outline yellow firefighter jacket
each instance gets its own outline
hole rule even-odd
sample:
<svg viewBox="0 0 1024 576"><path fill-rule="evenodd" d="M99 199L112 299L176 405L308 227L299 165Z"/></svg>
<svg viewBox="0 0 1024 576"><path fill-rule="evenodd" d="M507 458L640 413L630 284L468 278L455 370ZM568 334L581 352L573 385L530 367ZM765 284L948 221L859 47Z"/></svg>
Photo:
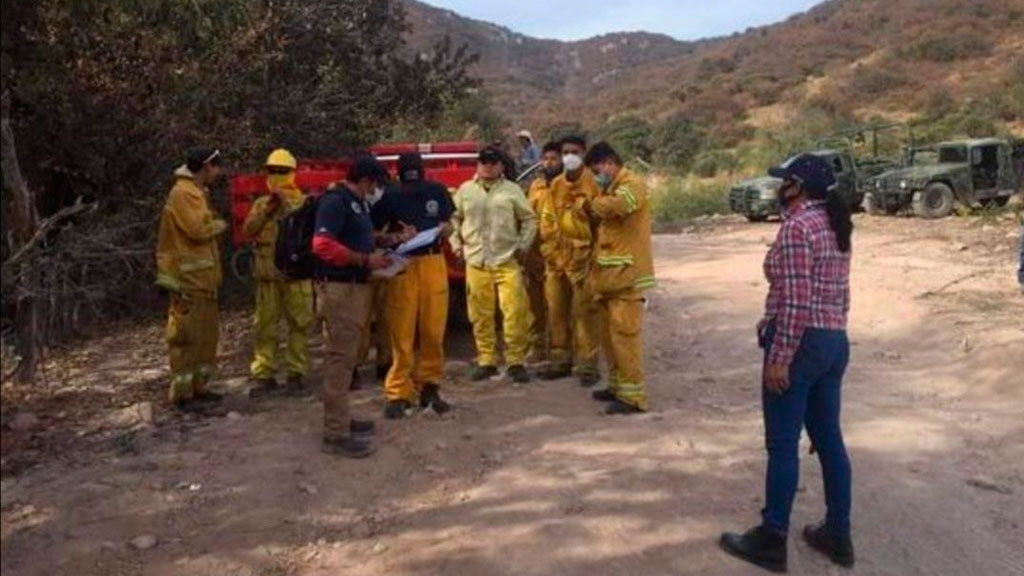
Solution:
<svg viewBox="0 0 1024 576"><path fill-rule="evenodd" d="M542 208L540 230L542 243L541 250L550 269L568 273L574 280L581 280L586 276L588 265L591 259L593 244L593 233L591 221L588 216L572 208L576 202L594 199L599 191L592 172L585 167L580 177L574 182L569 181L564 172L553 180Z"/></svg>
<svg viewBox="0 0 1024 576"><path fill-rule="evenodd" d="M255 242L255 259L254 276L257 280L270 281L286 280L274 265L274 256L279 220L283 219L289 212L301 206L304 200L303 192L292 181L278 186L284 201L272 209L269 195L261 196L254 202L244 223L244 233Z"/></svg>
<svg viewBox="0 0 1024 576"><path fill-rule="evenodd" d="M589 212L597 219L597 236L594 266L588 279L595 294L606 295L632 289L643 290L653 287L655 282L651 241L651 225L650 206L644 181L630 170L622 168L607 189L591 200Z"/></svg>
<svg viewBox="0 0 1024 576"><path fill-rule="evenodd" d="M227 226L223 220L216 218L209 205L206 190L196 184L190 171L182 165L175 173L176 179L165 204L160 222L156 252L157 276L156 285L178 293L211 297L215 296L222 280L221 264L217 236L226 230Z"/></svg>

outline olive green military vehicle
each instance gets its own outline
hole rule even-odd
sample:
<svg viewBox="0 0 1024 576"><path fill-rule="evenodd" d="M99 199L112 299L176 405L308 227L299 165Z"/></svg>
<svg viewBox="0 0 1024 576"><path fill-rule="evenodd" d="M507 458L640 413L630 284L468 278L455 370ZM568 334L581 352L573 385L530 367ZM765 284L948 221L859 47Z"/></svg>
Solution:
<svg viewBox="0 0 1024 576"><path fill-rule="evenodd" d="M884 172L872 179L867 186L866 209L875 214L894 214L907 211L924 218L942 218L952 214L957 203L970 207L1005 204L1013 194L1021 189L1024 166L1024 147L1021 143L995 138L945 142L930 146L911 149L905 166Z"/></svg>

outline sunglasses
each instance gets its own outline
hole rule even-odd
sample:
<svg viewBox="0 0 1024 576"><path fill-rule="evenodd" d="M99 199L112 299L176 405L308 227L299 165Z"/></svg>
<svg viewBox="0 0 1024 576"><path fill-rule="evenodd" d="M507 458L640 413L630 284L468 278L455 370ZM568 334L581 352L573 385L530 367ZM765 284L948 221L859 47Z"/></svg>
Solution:
<svg viewBox="0 0 1024 576"><path fill-rule="evenodd" d="M268 167L267 170L268 173L274 175L284 175L288 174L293 171L289 168L279 167Z"/></svg>

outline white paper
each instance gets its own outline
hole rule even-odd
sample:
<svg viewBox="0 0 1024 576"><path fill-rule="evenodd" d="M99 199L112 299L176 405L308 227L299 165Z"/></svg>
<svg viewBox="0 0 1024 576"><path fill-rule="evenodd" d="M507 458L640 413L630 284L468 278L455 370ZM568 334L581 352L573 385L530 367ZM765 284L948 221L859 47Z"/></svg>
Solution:
<svg viewBox="0 0 1024 576"><path fill-rule="evenodd" d="M371 274L372 277L379 278L392 278L403 272L411 260L401 255L389 252L385 255L391 259L391 264L385 268L374 270Z"/></svg>
<svg viewBox="0 0 1024 576"><path fill-rule="evenodd" d="M440 236L441 232L441 227L434 227L420 232L415 236L406 242L398 246L394 251L398 254L408 254L418 249L431 246L435 244Z"/></svg>

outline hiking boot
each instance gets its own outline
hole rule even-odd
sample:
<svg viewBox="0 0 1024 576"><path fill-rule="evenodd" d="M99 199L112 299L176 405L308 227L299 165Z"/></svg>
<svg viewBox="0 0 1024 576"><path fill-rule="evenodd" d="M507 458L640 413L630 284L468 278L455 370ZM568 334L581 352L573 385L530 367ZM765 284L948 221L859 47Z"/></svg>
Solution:
<svg viewBox="0 0 1024 576"><path fill-rule="evenodd" d="M208 404L220 404L223 400L223 394L205 390L200 392L194 392L192 399L193 402Z"/></svg>
<svg viewBox="0 0 1024 576"><path fill-rule="evenodd" d="M590 388L594 386L600 382L601 378L600 374L595 372L584 372L579 374L578 378L580 386L586 388Z"/></svg>
<svg viewBox="0 0 1024 576"><path fill-rule="evenodd" d="M762 526L758 526L741 535L734 533L722 533L719 545L724 551L733 556L773 572L783 573L787 571L787 558L786 535L775 533Z"/></svg>
<svg viewBox="0 0 1024 576"><path fill-rule="evenodd" d="M384 382L390 370L391 366L390 363L386 365L376 365L376 377L379 382Z"/></svg>
<svg viewBox="0 0 1024 576"><path fill-rule="evenodd" d="M375 423L372 421L367 421L352 419L350 421L350 434L357 436L367 436L375 434Z"/></svg>
<svg viewBox="0 0 1024 576"><path fill-rule="evenodd" d="M499 374L497 367L493 366L479 365L475 367L470 376L471 381L477 382L493 378Z"/></svg>
<svg viewBox="0 0 1024 576"><path fill-rule="evenodd" d="M361 390L362 386L360 381L360 377L358 372L358 368L353 368L352 373L351 380L349 390L354 391Z"/></svg>
<svg viewBox="0 0 1024 576"><path fill-rule="evenodd" d="M438 415L450 412L451 406L440 397L438 384L425 384L420 394L420 407L424 409L432 408Z"/></svg>
<svg viewBox="0 0 1024 576"><path fill-rule="evenodd" d="M807 525L803 531L803 538L810 547L828 557L833 563L843 567L850 568L854 566L854 552L851 538L849 536L838 538L834 537L828 529L824 522L818 525Z"/></svg>
<svg viewBox="0 0 1024 576"><path fill-rule="evenodd" d="M615 399L605 408L605 415L627 415L644 413L645 411L638 407L628 404L617 399Z"/></svg>
<svg viewBox="0 0 1024 576"><path fill-rule="evenodd" d="M287 379L286 386L286 395L293 397L305 396L306 391L304 377L300 374L290 374Z"/></svg>
<svg viewBox="0 0 1024 576"><path fill-rule="evenodd" d="M537 375L543 380L557 380L570 377L572 374L572 370L570 366L566 365L560 366L550 366L542 371Z"/></svg>
<svg viewBox="0 0 1024 576"><path fill-rule="evenodd" d="M616 396L611 390L607 389L602 389L600 390L596 390L592 392L592 397L595 401L604 402L613 402L617 400Z"/></svg>
<svg viewBox="0 0 1024 576"><path fill-rule="evenodd" d="M515 383L524 384L530 382L530 377L524 366L520 364L518 364L507 367L507 374Z"/></svg>
<svg viewBox="0 0 1024 576"><path fill-rule="evenodd" d="M388 419L399 419L405 417L412 407L410 402L406 400L389 400L386 404L384 410L384 416Z"/></svg>
<svg viewBox="0 0 1024 576"><path fill-rule="evenodd" d="M373 444L365 440L358 439L350 436L350 437L338 439L323 439L321 450L325 453L356 459L368 457L376 451L376 449Z"/></svg>

